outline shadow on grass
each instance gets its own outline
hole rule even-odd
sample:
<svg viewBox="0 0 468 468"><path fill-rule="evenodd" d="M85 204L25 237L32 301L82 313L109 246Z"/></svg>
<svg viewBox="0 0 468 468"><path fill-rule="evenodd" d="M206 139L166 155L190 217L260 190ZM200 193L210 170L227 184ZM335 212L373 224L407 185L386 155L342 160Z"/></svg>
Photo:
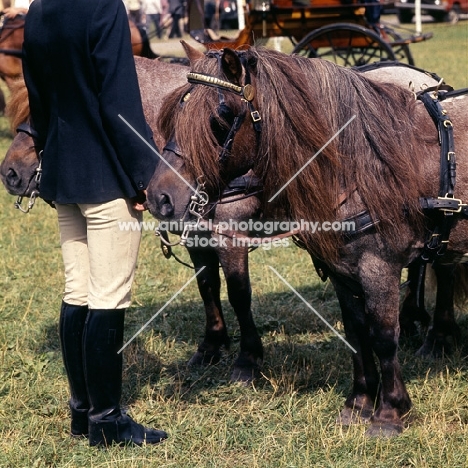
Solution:
<svg viewBox="0 0 468 468"><path fill-rule="evenodd" d="M189 367L187 363L203 338L205 324L204 311L201 301L195 304L189 301L167 307L163 316L156 318L124 351L124 377L123 400L127 405L141 399L144 392L158 392L165 398L178 398L183 401L194 402L206 391L228 389L231 385L230 374L239 349L240 337L239 327L228 301L222 302L227 324L231 329L231 350L225 350L219 363L202 367ZM264 363L261 376L254 384L257 390L270 391L277 396L291 393L306 394L333 389L339 395L345 398L352 386L352 371L351 352L347 346L325 326L321 320L292 294L283 292L266 294L262 299L262 310L255 311L254 315L264 346ZM422 338L414 337L401 339L399 354L405 381L423 380L448 368L467 370L466 357L468 353L468 317L462 316L459 321L462 337L452 354L439 359L424 359L415 357L415 352L422 343ZM297 289L333 326L340 323L341 317L336 299L329 295L323 295L320 285ZM156 304L152 307L140 309L136 313L131 309L127 312L126 335L131 338L143 325L142 316L150 317L152 309L157 310L164 304ZM45 328L44 339L39 345L37 352L60 351L57 325L52 325ZM147 334L151 334L158 343L159 351L147 352ZM160 348L166 343L170 343L169 349Z"/></svg>
<svg viewBox="0 0 468 468"><path fill-rule="evenodd" d="M269 293L262 300L263 309L269 313L258 311L253 314L264 345L264 362L261 378L255 382L255 388L266 390L270 389L277 395L292 393L305 394L332 388L344 398L352 388L352 371L351 351L338 337L332 334L319 318L291 293ZM184 400L195 401L200 393L210 389L217 389L230 386L230 373L239 349L240 333L228 303L223 301L223 308L226 312L226 321L233 326L230 334L232 342L231 350L226 352L218 364L200 368L187 367L187 363L197 346L196 335L202 341L204 326L202 305L184 304L167 310L166 326L154 325L154 330L165 335L166 339L183 341L193 348L182 358L176 357L164 368L165 378L170 382L164 391L167 396L177 394ZM419 358L414 355L423 342L422 337L402 338L400 345L399 356L405 380L423 380L428 376L435 376L445 368L466 369L466 357L468 353L468 317L459 321L462 337L452 354L439 359ZM336 299L322 293L320 287L311 286L297 290L305 299L312 298L312 305L333 325L340 322L341 314ZM174 318L176 322L173 327L169 325ZM339 332L344 337L344 330Z"/></svg>

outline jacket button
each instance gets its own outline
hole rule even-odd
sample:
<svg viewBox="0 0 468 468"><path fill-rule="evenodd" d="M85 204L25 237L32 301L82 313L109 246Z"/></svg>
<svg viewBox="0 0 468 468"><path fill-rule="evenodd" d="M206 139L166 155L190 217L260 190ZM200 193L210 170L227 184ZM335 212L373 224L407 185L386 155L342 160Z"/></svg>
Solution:
<svg viewBox="0 0 468 468"><path fill-rule="evenodd" d="M139 181L137 184L138 188L140 189L144 189L144 185L142 181Z"/></svg>

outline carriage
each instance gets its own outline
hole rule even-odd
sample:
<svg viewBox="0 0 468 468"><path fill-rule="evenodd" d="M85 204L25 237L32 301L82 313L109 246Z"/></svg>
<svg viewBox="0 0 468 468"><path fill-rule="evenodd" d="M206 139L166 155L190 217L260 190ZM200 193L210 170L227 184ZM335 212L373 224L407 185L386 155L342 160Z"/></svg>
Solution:
<svg viewBox="0 0 468 468"><path fill-rule="evenodd" d="M395 60L415 65L409 45L431 39L433 33L415 34L392 25L387 25L379 21L380 3L361 0L250 0L245 7L245 27L241 29L236 37L231 38L218 36L203 23L203 0L193 0L189 6L189 23L190 35L208 49L221 49L225 47L241 49L254 44L258 44L275 37L286 37L291 41L293 53L309 57L320 57L344 66L358 66L381 60Z"/></svg>

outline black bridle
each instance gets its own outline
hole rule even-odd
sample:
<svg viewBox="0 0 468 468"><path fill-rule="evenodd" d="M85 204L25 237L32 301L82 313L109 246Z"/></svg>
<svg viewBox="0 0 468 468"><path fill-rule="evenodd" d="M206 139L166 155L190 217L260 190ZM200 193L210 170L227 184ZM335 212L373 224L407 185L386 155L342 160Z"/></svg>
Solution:
<svg viewBox="0 0 468 468"><path fill-rule="evenodd" d="M39 185L42 175L42 150L37 154L38 160L38 166L35 170L31 176L25 189L23 195L19 195L14 205L16 209L17 209L24 213L28 213L33 207L37 198L40 194L39 189ZM21 132L26 134L36 141L38 137L37 133L28 122L24 122L19 124L16 130L17 133ZM31 185L34 180L36 188L32 190L31 194L29 196L29 200L26 208L22 208L22 201Z"/></svg>
<svg viewBox="0 0 468 468"><path fill-rule="evenodd" d="M249 111L252 123L258 139L261 129L261 117L258 111L254 108L253 101L255 97L255 91L250 82L249 73L246 74L246 83L243 87L207 74L191 72L187 76L187 81L193 85L203 85L216 88L218 92L219 103L217 112L221 119L230 126L228 130L213 117L211 123L211 127L220 147L219 160L221 165L225 164L231 152L234 139L245 120ZM210 203L205 188L204 178L202 174L197 180L197 186L187 208L188 212L196 217L196 221L190 227L188 224L177 243L171 244L165 240L163 233L157 229L156 233L164 244L169 247L177 244L184 245L191 230L196 230L202 218L206 216L205 207L211 206L210 212L224 198L228 196L223 192L216 201ZM223 91L233 93L239 96L247 105L241 113L235 114L225 101ZM172 137L165 145L164 151L169 151L183 159L183 155L175 139L175 132ZM235 202L261 192L261 188L258 190L235 198ZM180 106L184 105L190 97L190 89L181 99ZM212 52L208 55L220 58L220 52Z"/></svg>
<svg viewBox="0 0 468 468"><path fill-rule="evenodd" d="M15 30L19 29L24 28L24 21L25 15L19 14L12 20L5 16L2 11L0 14L0 43L4 42ZM21 59L23 56L22 49L10 49L0 48L0 53L10 56L16 57ZM6 35L1 35L5 29L7 31ZM14 21L18 18L18 22Z"/></svg>

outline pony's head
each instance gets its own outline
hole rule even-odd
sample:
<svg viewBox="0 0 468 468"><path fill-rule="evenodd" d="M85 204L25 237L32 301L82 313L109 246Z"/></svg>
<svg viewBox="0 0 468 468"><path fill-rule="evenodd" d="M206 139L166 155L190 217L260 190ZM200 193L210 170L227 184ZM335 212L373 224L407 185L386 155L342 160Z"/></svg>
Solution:
<svg viewBox="0 0 468 468"><path fill-rule="evenodd" d="M257 149L261 127L261 116L256 107L255 89L243 64L244 53L226 49L204 54L183 43L185 50L190 61L191 71L187 76L188 82L165 100L159 118L160 131L167 143L162 154L164 164L159 164L148 188L148 208L153 215L164 220L174 218L187 220L193 212L189 205L194 202L196 210L206 202L206 194L212 200L218 199L223 189L229 181L248 172L253 163L253 157Z"/></svg>
<svg viewBox="0 0 468 468"><path fill-rule="evenodd" d="M37 190L38 183L35 179L36 171L39 165L38 159L33 137L33 132L29 125L29 120L30 114L27 90L23 79L14 82L11 96L6 109L6 114L10 119L12 131L16 134L0 166L0 179L9 193L13 195L30 196L33 191Z"/></svg>
<svg viewBox="0 0 468 468"><path fill-rule="evenodd" d="M4 159L0 166L0 178L9 194L29 197L33 191L37 191L38 187L38 183L35 177L39 164L33 138L29 133L19 131L8 150Z"/></svg>

